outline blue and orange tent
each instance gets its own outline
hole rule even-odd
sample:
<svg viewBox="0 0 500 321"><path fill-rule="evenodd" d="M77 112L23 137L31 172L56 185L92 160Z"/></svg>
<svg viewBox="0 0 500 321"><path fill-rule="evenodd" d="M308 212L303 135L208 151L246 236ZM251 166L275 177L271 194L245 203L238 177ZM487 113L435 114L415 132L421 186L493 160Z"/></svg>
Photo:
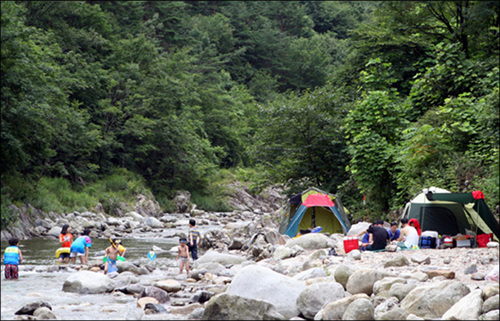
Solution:
<svg viewBox="0 0 500 321"><path fill-rule="evenodd" d="M350 223L347 217L346 211L341 202L339 197L316 188L310 188L290 198L282 216L279 232L287 235L291 237L296 237L302 231L310 231L321 226L321 232L331 234L340 233L345 235L350 228Z"/></svg>

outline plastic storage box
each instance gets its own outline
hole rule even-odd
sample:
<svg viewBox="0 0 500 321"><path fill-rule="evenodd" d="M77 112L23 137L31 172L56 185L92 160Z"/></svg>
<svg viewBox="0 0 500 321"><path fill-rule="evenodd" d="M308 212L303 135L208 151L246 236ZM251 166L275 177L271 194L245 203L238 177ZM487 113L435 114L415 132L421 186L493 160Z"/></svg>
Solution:
<svg viewBox="0 0 500 321"><path fill-rule="evenodd" d="M344 249L346 254L353 250L358 249L359 249L358 237L346 237L343 239Z"/></svg>

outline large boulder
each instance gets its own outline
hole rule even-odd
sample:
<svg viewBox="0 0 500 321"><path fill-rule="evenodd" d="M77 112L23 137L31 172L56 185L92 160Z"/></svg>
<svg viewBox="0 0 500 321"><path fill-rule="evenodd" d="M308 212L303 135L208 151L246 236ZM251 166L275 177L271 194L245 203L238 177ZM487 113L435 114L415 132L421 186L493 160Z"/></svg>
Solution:
<svg viewBox="0 0 500 321"><path fill-rule="evenodd" d="M298 296L304 290L306 286L304 281L296 280L276 272L268 268L255 265L249 265L238 271L226 291L226 293L240 296L246 298L261 300L265 300L273 304L281 315L287 318L298 316L300 312L296 304Z"/></svg>
<svg viewBox="0 0 500 321"><path fill-rule="evenodd" d="M246 259L236 255L221 253L212 250L208 250L204 255L200 257L194 262L193 267L196 268L206 263L212 263L216 262L224 266L228 265L241 264Z"/></svg>
<svg viewBox="0 0 500 321"><path fill-rule="evenodd" d="M470 288L461 282L452 280L447 280L420 286L414 289L402 300L401 305L409 314L413 314L424 319L431 319L440 318L456 303L465 296L470 293Z"/></svg>
<svg viewBox="0 0 500 321"><path fill-rule="evenodd" d="M295 239L291 239L284 245L290 248L297 245L304 249L311 249L330 248L335 245L335 241L327 236L323 234L319 233L310 233L301 236Z"/></svg>
<svg viewBox="0 0 500 321"><path fill-rule="evenodd" d="M354 236L368 229L368 227L373 223L365 222L358 222L360 223L353 224L349 230L347 234L347 236ZM361 235L360 238L362 237Z"/></svg>
<svg viewBox="0 0 500 321"><path fill-rule="evenodd" d="M336 282L318 282L307 287L302 291L297 299L297 306L302 314L308 319L313 319L316 314L327 304L334 301L344 298L345 294L345 291L342 285Z"/></svg>
<svg viewBox="0 0 500 321"><path fill-rule="evenodd" d="M390 272L382 271L367 269L359 269L354 272L349 278L346 286L346 290L351 294L364 293L370 296L373 292L374 283L384 278L393 276Z"/></svg>
<svg viewBox="0 0 500 321"><path fill-rule="evenodd" d="M374 308L370 300L365 298L360 298L351 303L346 309L342 317L342 320L374 320Z"/></svg>
<svg viewBox="0 0 500 321"><path fill-rule="evenodd" d="M159 220L154 217L146 217L144 220L144 224L152 228L162 228L166 226Z"/></svg>
<svg viewBox="0 0 500 321"><path fill-rule="evenodd" d="M206 303L206 307L203 313L202 320L286 320L277 310L275 306L267 301L242 297L234 294L222 293L213 297Z"/></svg>
<svg viewBox="0 0 500 321"><path fill-rule="evenodd" d="M315 315L314 320L341 320L348 306L353 302L358 299L370 299L365 293L361 293L350 296L331 302L327 304Z"/></svg>
<svg viewBox="0 0 500 321"><path fill-rule="evenodd" d="M176 191L173 201L176 211L180 213L185 213L189 212L192 206L191 201L190 203L191 193L188 191Z"/></svg>
<svg viewBox="0 0 500 321"><path fill-rule="evenodd" d="M115 287L115 281L103 274L86 271L77 271L79 272L70 275L64 282L62 290L66 292L75 292L81 294L91 294L104 293L111 292Z"/></svg>
<svg viewBox="0 0 500 321"><path fill-rule="evenodd" d="M442 316L441 320L477 320L481 314L483 301L482 298L482 289L476 289L461 299L456 303Z"/></svg>

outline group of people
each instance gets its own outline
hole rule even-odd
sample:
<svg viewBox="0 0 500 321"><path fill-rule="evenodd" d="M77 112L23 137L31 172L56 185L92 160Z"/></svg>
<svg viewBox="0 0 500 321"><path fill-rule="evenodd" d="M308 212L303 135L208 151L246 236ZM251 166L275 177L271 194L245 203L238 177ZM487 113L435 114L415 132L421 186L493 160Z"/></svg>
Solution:
<svg viewBox="0 0 500 321"><path fill-rule="evenodd" d="M385 249L388 244L397 244L397 246L403 249L410 249L418 247L421 232L420 225L417 220L413 218L409 220L406 218L401 219L401 231L398 227L398 222L392 222L390 228L386 229L383 227L384 223L381 219L370 225L368 229L357 234L357 237L364 235L360 247L361 250L374 251Z"/></svg>
<svg viewBox="0 0 500 321"><path fill-rule="evenodd" d="M89 249L92 245L89 228L85 228L79 237L74 240L71 231L71 227L66 223L62 228L59 237L59 241L62 247L57 251L60 252L58 259L61 262L68 262L75 263L77 256L82 264L88 264ZM189 257L190 253L193 260L198 260L198 245L202 237L200 232L196 228L196 221L190 218L189 227L188 238L180 238L176 261L180 260L180 275L184 268L189 276L190 272L189 265ZM19 247L19 239L14 237L9 240L9 245L5 250L3 258L3 263L5 266L5 279L18 279L18 266L23 260L22 253ZM111 244L105 251L105 257L104 274L108 274L117 271L117 261L120 257L125 258L127 254L126 248L121 244L121 240L115 238L110 240Z"/></svg>
<svg viewBox="0 0 500 321"><path fill-rule="evenodd" d="M189 230L188 234L189 244L187 239L182 237L179 240L179 245L176 260L177 262L180 258L180 269L179 274L182 274L184 267L188 276L190 272L189 263L189 254L191 254L193 261L198 259L197 250L197 246L201 240L202 237L200 232L196 228L196 221L193 219L189 219Z"/></svg>
<svg viewBox="0 0 500 321"><path fill-rule="evenodd" d="M89 249L91 247L92 243L90 236L90 228L85 228L79 237L73 241L73 236L70 232L71 228L68 224L64 224L61 230L59 237L59 241L63 250L59 256L59 262L70 262L75 263L77 257L79 257L82 264L88 263L88 259ZM64 249L70 249L65 251Z"/></svg>

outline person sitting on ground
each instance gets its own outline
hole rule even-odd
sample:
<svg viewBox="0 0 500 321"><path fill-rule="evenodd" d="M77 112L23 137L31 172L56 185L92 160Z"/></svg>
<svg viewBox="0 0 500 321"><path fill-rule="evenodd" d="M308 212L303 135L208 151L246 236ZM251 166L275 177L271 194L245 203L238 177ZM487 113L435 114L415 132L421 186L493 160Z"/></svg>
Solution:
<svg viewBox="0 0 500 321"><path fill-rule="evenodd" d="M408 224L408 219L404 217L401 221L402 227L401 231L400 236L398 239L398 243L397 245L402 248L410 249L414 246L418 246L419 238L417 230L413 227Z"/></svg>
<svg viewBox="0 0 500 321"><path fill-rule="evenodd" d="M360 249L361 251L365 251L366 250L366 246L370 244L370 233L367 232L367 230L364 230L357 234L356 237L358 237L363 234L364 234L361 242ZM378 226L383 226L383 221L381 220L379 220L374 223L373 224L373 225Z"/></svg>
<svg viewBox="0 0 500 321"><path fill-rule="evenodd" d="M386 229L383 226L383 221L380 220L374 223L377 223L372 225L366 230L370 235L369 239L369 243L366 247L366 251L373 251L385 249L386 246L389 239L389 236Z"/></svg>
<svg viewBox="0 0 500 321"><path fill-rule="evenodd" d="M388 229L387 230L388 233L390 238L390 242L395 241L397 241L400 236L400 231L397 226L398 226L397 222L392 222L390 228Z"/></svg>
<svg viewBox="0 0 500 321"><path fill-rule="evenodd" d="M408 221L408 223L409 225L414 227L416 230L419 236L421 236L421 228L419 223L417 219L413 218Z"/></svg>
<svg viewBox="0 0 500 321"><path fill-rule="evenodd" d="M118 248L118 244L116 239L110 239L112 245L105 249L105 255L107 259L105 265L104 269L104 273L105 275L109 273L115 272L119 271L116 265L118 254L119 256L120 252Z"/></svg>

